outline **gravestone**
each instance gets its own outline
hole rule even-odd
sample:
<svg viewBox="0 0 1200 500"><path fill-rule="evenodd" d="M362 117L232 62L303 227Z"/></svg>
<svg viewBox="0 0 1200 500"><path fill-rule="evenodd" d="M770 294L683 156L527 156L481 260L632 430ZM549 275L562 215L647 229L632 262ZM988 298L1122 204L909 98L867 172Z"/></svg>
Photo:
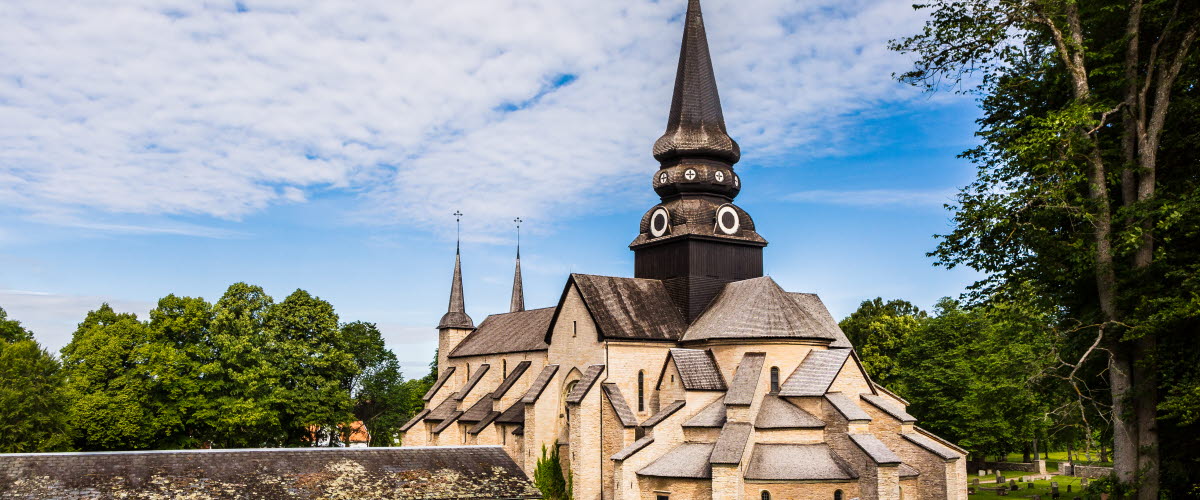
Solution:
<svg viewBox="0 0 1200 500"><path fill-rule="evenodd" d="M1082 478L1080 483L1081 489L1081 491L1085 491L1088 489L1088 485L1089 481L1087 478Z"/></svg>
<svg viewBox="0 0 1200 500"><path fill-rule="evenodd" d="M984 477L987 475L987 471L984 469L979 469L977 472L979 477Z"/></svg>
<svg viewBox="0 0 1200 500"><path fill-rule="evenodd" d="M978 487L980 483L978 478L973 478L972 481L972 485L976 487Z"/></svg>
<svg viewBox="0 0 1200 500"><path fill-rule="evenodd" d="M1072 490L1072 485L1068 484L1066 487L1066 492L1071 492Z"/></svg>
<svg viewBox="0 0 1200 500"><path fill-rule="evenodd" d="M1011 490L1014 491L1020 490L1015 480L1010 480L1009 485Z"/></svg>
<svg viewBox="0 0 1200 500"><path fill-rule="evenodd" d="M1027 483L1027 489L1032 489L1034 488L1034 484L1031 482L1029 483Z"/></svg>

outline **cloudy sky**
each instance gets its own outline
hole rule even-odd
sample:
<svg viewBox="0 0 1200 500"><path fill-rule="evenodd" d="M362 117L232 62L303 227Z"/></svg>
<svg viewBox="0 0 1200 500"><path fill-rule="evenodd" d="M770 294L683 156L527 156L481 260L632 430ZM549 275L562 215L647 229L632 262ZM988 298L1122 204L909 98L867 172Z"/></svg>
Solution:
<svg viewBox="0 0 1200 500"><path fill-rule="evenodd" d="M523 217L523 264L529 307L553 306L568 272L632 275L629 249L641 214L653 204L651 146L664 128L681 33L685 0L438 0L285 1L277 0L45 0L7 4L0 12L0 192L0 305L54 351L66 343L81 317L104 302L141 315L168 292L216 300L233 281L261 284L278 300L300 287L332 302L343 320L376 321L411 375L418 375L436 344L435 324L445 309L454 244L454 210L462 210L467 309L477 322L507 307L514 246L513 217ZM743 145L741 204L767 239L766 270L789 290L819 292L838 318L873 296L905 298L927 308L939 297L958 294L974 275L931 267L932 235L947 230L948 214L941 208L974 171L954 155L973 145L974 102L963 96L922 94L891 79L911 61L886 49L887 40L918 31L924 18L905 0L704 0L706 25L730 134Z"/></svg>

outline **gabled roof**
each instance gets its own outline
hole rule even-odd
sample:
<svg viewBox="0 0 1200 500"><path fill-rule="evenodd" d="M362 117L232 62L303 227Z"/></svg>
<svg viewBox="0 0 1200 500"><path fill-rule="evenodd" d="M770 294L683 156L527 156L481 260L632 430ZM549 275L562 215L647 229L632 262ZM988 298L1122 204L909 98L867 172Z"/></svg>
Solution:
<svg viewBox="0 0 1200 500"><path fill-rule="evenodd" d="M839 336L769 277L759 277L726 284L704 313L688 328L681 341L685 342L715 339L785 339L798 338L837 341Z"/></svg>
<svg viewBox="0 0 1200 500"><path fill-rule="evenodd" d="M811 396L823 396L831 385L851 353L851 349L812 349L804 360L780 387L780 395L796 397Z"/></svg>
<svg viewBox="0 0 1200 500"><path fill-rule="evenodd" d="M620 421L623 427L637 427L638 423L636 417L628 405L619 388L615 383L603 383L601 386L607 397L614 412Z"/></svg>
<svg viewBox="0 0 1200 500"><path fill-rule="evenodd" d="M901 434L905 439L934 454L945 460L957 459L963 457L958 452L929 437L919 433L907 433Z"/></svg>
<svg viewBox="0 0 1200 500"><path fill-rule="evenodd" d="M957 452L961 455L965 456L969 454L968 450L965 449L952 442L933 433L919 426L914 425L914 429L919 433L942 444L943 445Z"/></svg>
<svg viewBox="0 0 1200 500"><path fill-rule="evenodd" d="M446 382L455 371L455 367L451 366L449 367L445 367L443 371L435 382L430 388L422 397L422 400L429 401Z"/></svg>
<svg viewBox="0 0 1200 500"><path fill-rule="evenodd" d="M870 414L865 411L846 394L839 392L830 392L825 394L825 399L829 401L835 409L845 417L848 421L868 421L872 420Z"/></svg>
<svg viewBox="0 0 1200 500"><path fill-rule="evenodd" d="M679 348L673 348L668 351L668 364L673 360L681 378L681 382L685 390L726 391L726 385L711 351L707 350ZM661 387L661 376L659 386Z"/></svg>
<svg viewBox="0 0 1200 500"><path fill-rule="evenodd" d="M462 412L460 411L454 411L450 416L434 427L432 431L434 434L438 434L447 428L457 420L461 416Z"/></svg>
<svg viewBox="0 0 1200 500"><path fill-rule="evenodd" d="M789 294L797 303L815 319L820 327L836 338L829 346L833 348L853 348L852 344L841 329L838 323L818 296L813 293L807 293L789 292Z"/></svg>
<svg viewBox="0 0 1200 500"><path fill-rule="evenodd" d="M755 429L786 429L809 428L825 428L825 423L818 418L791 403L775 395L765 395L761 404L754 425Z"/></svg>
<svg viewBox="0 0 1200 500"><path fill-rule="evenodd" d="M721 397L705 407L682 425L685 427L720 428L725 424L727 417L726 407L724 403L724 397Z"/></svg>
<svg viewBox="0 0 1200 500"><path fill-rule="evenodd" d="M456 412L459 401L452 398L448 398L426 414L424 418L426 421L435 422L443 421L451 417Z"/></svg>
<svg viewBox="0 0 1200 500"><path fill-rule="evenodd" d="M758 480L856 480L856 476L847 464L834 454L827 444L768 444L760 443L755 445L750 462L745 473L745 479Z"/></svg>
<svg viewBox="0 0 1200 500"><path fill-rule="evenodd" d="M572 274L567 283L560 301L560 307L572 285L578 290L588 311L598 328L601 339L674 341L679 339L686 327L686 323L680 314L662 282L658 280ZM550 343L551 328L546 328L544 342ZM556 308L555 319L559 312Z"/></svg>
<svg viewBox="0 0 1200 500"><path fill-rule="evenodd" d="M659 411L641 424L641 427L646 428L651 428L664 420L686 405L686 401L682 400L676 400Z"/></svg>
<svg viewBox="0 0 1200 500"><path fill-rule="evenodd" d="M754 395L765 360L765 353L759 352L746 352L736 370L732 381L724 399L724 405L747 406L752 404Z"/></svg>
<svg viewBox="0 0 1200 500"><path fill-rule="evenodd" d="M523 424L525 420L525 403L518 401L512 405L498 416L495 421L498 423L509 424Z"/></svg>
<svg viewBox="0 0 1200 500"><path fill-rule="evenodd" d="M531 365L531 361L521 361L509 373L505 379L491 395L491 399L501 399L507 392L519 379Z"/></svg>
<svg viewBox="0 0 1200 500"><path fill-rule="evenodd" d="M400 427L400 432L406 432L416 424L425 418L429 414L430 410L425 409L418 413Z"/></svg>
<svg viewBox="0 0 1200 500"><path fill-rule="evenodd" d="M545 366L530 386L522 397L521 402L528 404L535 403L539 398L560 366L556 364L551 364Z"/></svg>
<svg viewBox="0 0 1200 500"><path fill-rule="evenodd" d="M470 377L462 388L458 391L450 396L451 399L463 400L479 382L490 368L490 364L481 364L475 372Z"/></svg>
<svg viewBox="0 0 1200 500"><path fill-rule="evenodd" d="M902 463L899 467L898 473L900 478L915 477L920 475L919 470L906 464Z"/></svg>
<svg viewBox="0 0 1200 500"><path fill-rule="evenodd" d="M905 408L893 401L885 397L876 395L866 394L861 394L860 397L864 400L902 422L916 422L916 418L906 412Z"/></svg>
<svg viewBox="0 0 1200 500"><path fill-rule="evenodd" d="M729 422L724 425L711 454L709 462L713 464L731 465L740 464L753 427L749 423L739 422Z"/></svg>
<svg viewBox="0 0 1200 500"><path fill-rule="evenodd" d="M715 444L707 443L682 443L636 473L643 476L682 478L705 479L711 478L711 471L709 459Z"/></svg>
<svg viewBox="0 0 1200 500"><path fill-rule="evenodd" d="M907 400L899 396L899 395L876 383L872 382L872 387L883 394L891 397L900 402L901 404L906 405L910 404Z"/></svg>
<svg viewBox="0 0 1200 500"><path fill-rule="evenodd" d="M465 411L459 418L460 422L468 423L479 422L486 418L493 409L493 399L489 397L483 397L477 402Z"/></svg>
<svg viewBox="0 0 1200 500"><path fill-rule="evenodd" d="M478 434L495 420L501 413L496 411L492 411L468 430L468 433L474 435Z"/></svg>
<svg viewBox="0 0 1200 500"><path fill-rule="evenodd" d="M634 454L647 446L653 442L653 435L647 435L637 440L611 457L612 460L625 460Z"/></svg>
<svg viewBox="0 0 1200 500"><path fill-rule="evenodd" d="M556 308L550 307L538 309L490 315L449 354L450 358L455 358L517 352L542 351L548 349L545 339L545 334L549 327Z"/></svg>
<svg viewBox="0 0 1200 500"><path fill-rule="evenodd" d="M877 464L884 465L897 465L901 463L901 458L897 455L875 436L870 434L849 434L849 438Z"/></svg>
<svg viewBox="0 0 1200 500"><path fill-rule="evenodd" d="M605 365L590 365L565 399L567 403L576 404L581 402L599 378L604 370Z"/></svg>

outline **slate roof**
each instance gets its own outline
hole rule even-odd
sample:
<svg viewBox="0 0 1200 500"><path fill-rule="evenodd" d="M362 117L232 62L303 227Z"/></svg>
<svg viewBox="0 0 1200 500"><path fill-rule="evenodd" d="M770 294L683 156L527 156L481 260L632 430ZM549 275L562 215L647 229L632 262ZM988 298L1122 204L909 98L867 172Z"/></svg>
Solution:
<svg viewBox="0 0 1200 500"><path fill-rule="evenodd" d="M718 438L714 445L709 461L712 464L720 464L727 465L740 464L753 427L749 423L739 422L729 422L724 425Z"/></svg>
<svg viewBox="0 0 1200 500"><path fill-rule="evenodd" d="M421 398L425 401L429 401L446 382L455 371L455 367L451 366L450 367L446 367L432 386Z"/></svg>
<svg viewBox="0 0 1200 500"><path fill-rule="evenodd" d="M831 403L833 407L849 421L868 421L872 420L870 414L863 410L850 397L843 393L839 392L830 392L825 394L825 399Z"/></svg>
<svg viewBox="0 0 1200 500"><path fill-rule="evenodd" d="M525 420L525 407L526 403L519 401L512 405L498 416L495 421L498 423L523 425Z"/></svg>
<svg viewBox="0 0 1200 500"><path fill-rule="evenodd" d="M586 369L581 378L574 386L566 398L567 403L576 404L580 403L596 382L604 370L605 365L591 365Z"/></svg>
<svg viewBox="0 0 1200 500"><path fill-rule="evenodd" d="M825 423L816 417L788 401L774 395L765 395L762 401L754 425L755 429L786 429L809 428L825 428Z"/></svg>
<svg viewBox="0 0 1200 500"><path fill-rule="evenodd" d="M551 364L545 366L530 386L522 397L521 402L527 404L536 402L539 398L560 366L556 364Z"/></svg>
<svg viewBox="0 0 1200 500"><path fill-rule="evenodd" d="M491 399L499 399L503 397L520 378L531 365L531 361L521 361L517 366L512 369L507 376L498 387L491 395Z"/></svg>
<svg viewBox="0 0 1200 500"><path fill-rule="evenodd" d="M880 465L887 464L889 465L901 463L901 459L881 441L873 435L869 434L849 434L849 438L872 459L875 463Z"/></svg>
<svg viewBox="0 0 1200 500"><path fill-rule="evenodd" d="M493 404L494 400L488 397L484 397L469 408L459 417L460 421L467 423L479 422L488 416L493 410Z"/></svg>
<svg viewBox="0 0 1200 500"><path fill-rule="evenodd" d="M907 400L901 397L895 393L880 385L872 381L872 385L876 390L885 394L885 395L890 396L905 405L911 404Z"/></svg>
<svg viewBox="0 0 1200 500"><path fill-rule="evenodd" d="M919 426L914 425L914 429L918 432L946 446L964 456L969 454L968 450L965 449L948 440L936 435L933 433Z"/></svg>
<svg viewBox="0 0 1200 500"><path fill-rule="evenodd" d="M400 432L405 432L414 426L423 419L429 414L430 410L425 409L418 413L400 427Z"/></svg>
<svg viewBox="0 0 1200 500"><path fill-rule="evenodd" d="M545 341L545 336L555 311L554 307L490 315L450 353L448 357L455 358L495 354L547 350L548 346Z"/></svg>
<svg viewBox="0 0 1200 500"><path fill-rule="evenodd" d="M789 292L789 295L806 311L810 314L825 331L836 338L829 346L833 348L849 348L853 347L851 343L839 326L837 321L831 314L828 309L817 295L813 293L807 293Z"/></svg>
<svg viewBox="0 0 1200 500"><path fill-rule="evenodd" d="M447 311L440 320L438 329L452 328L469 329L474 328L473 320L465 313L464 296L462 283L461 260L460 252L456 249L455 264L452 279L452 288Z"/></svg>
<svg viewBox="0 0 1200 500"><path fill-rule="evenodd" d="M625 427L637 427L638 423L636 417L628 405L619 388L615 383L603 383L601 386L607 397L614 411L621 423Z"/></svg>
<svg viewBox="0 0 1200 500"><path fill-rule="evenodd" d="M915 477L920 475L919 470L906 464L902 463L899 467L898 473L901 478L911 477Z"/></svg>
<svg viewBox="0 0 1200 500"><path fill-rule="evenodd" d="M659 280L572 274L567 284L568 290L572 283L576 286L589 312L596 323L602 338L634 340L660 340L673 341L678 340L688 326L674 304L663 283ZM546 331L547 343L550 332Z"/></svg>
<svg viewBox="0 0 1200 500"><path fill-rule="evenodd" d="M451 425L460 417L463 412L459 411L454 411L451 415L433 428L432 433L437 434L443 431Z"/></svg>
<svg viewBox="0 0 1200 500"><path fill-rule="evenodd" d="M812 349L798 367L784 382L780 388L780 396L823 396L831 385L851 353L851 349Z"/></svg>
<svg viewBox="0 0 1200 500"><path fill-rule="evenodd" d="M451 417L456 412L459 401L452 398L448 398L426 414L425 420L432 422L439 422Z"/></svg>
<svg viewBox="0 0 1200 500"><path fill-rule="evenodd" d="M468 430L468 433L474 435L478 434L495 420L501 413L496 411L492 411Z"/></svg>
<svg viewBox="0 0 1200 500"><path fill-rule="evenodd" d="M797 338L837 341L839 337L768 276L727 283L704 313L691 324L680 341L686 342L713 339L774 339Z"/></svg>
<svg viewBox="0 0 1200 500"><path fill-rule="evenodd" d="M641 476L705 479L711 478L711 471L709 459L715 444L707 443L682 443L637 472Z"/></svg>
<svg viewBox="0 0 1200 500"><path fill-rule="evenodd" d="M720 428L725 424L727 417L726 407L724 403L724 397L721 397L705 407L682 425L685 427Z"/></svg>
<svg viewBox="0 0 1200 500"><path fill-rule="evenodd" d="M906 412L905 408L885 397L868 394L861 394L860 397L864 400L895 418L903 422L916 422L916 418Z"/></svg>
<svg viewBox="0 0 1200 500"><path fill-rule="evenodd" d="M217 499L252 498L271 499L364 498L427 499L542 498L518 465L498 446L408 447L377 448L295 448L187 450L126 452L18 454L5 455L0 473L0 495L9 498L164 498L164 485L177 495Z"/></svg>
<svg viewBox="0 0 1200 500"><path fill-rule="evenodd" d="M640 427L647 428L651 428L664 420L680 409L684 407L687 402L683 400L676 400L665 407L642 423Z"/></svg>
<svg viewBox="0 0 1200 500"><path fill-rule="evenodd" d="M612 456L611 460L626 460L634 454L647 446L653 442L653 435L647 435L635 441L628 446Z"/></svg>
<svg viewBox="0 0 1200 500"><path fill-rule="evenodd" d="M932 438L918 432L919 433L907 433L901 434L905 439L933 453L946 460L961 458L963 456L956 451Z"/></svg>
<svg viewBox="0 0 1200 500"><path fill-rule="evenodd" d="M668 351L669 358L673 360L680 375L683 387L687 390L699 390L726 391L726 385L711 351L697 349L673 348Z"/></svg>
<svg viewBox="0 0 1200 500"><path fill-rule="evenodd" d="M458 391L450 396L451 399L463 400L479 382L490 368L490 364L481 364L478 368L470 377L462 388Z"/></svg>
<svg viewBox="0 0 1200 500"><path fill-rule="evenodd" d="M749 352L744 354L736 370L732 381L724 399L724 405L747 406L752 404L754 395L765 360L765 353L759 352Z"/></svg>
<svg viewBox="0 0 1200 500"><path fill-rule="evenodd" d="M745 478L753 480L854 480L856 476L844 461L835 456L827 444L766 444L760 443L755 445L750 462L745 473Z"/></svg>

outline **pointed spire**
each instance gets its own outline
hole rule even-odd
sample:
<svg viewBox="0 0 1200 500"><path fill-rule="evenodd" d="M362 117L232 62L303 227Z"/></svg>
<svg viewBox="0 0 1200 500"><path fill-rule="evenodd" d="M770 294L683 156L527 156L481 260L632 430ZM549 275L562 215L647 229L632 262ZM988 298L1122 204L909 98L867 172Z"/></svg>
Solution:
<svg viewBox="0 0 1200 500"><path fill-rule="evenodd" d="M740 147L727 133L712 66L699 0L689 0L672 102L666 132L655 143L653 152L656 159L665 165L681 159L692 158L712 159L732 164L740 159Z"/></svg>
<svg viewBox="0 0 1200 500"><path fill-rule="evenodd" d="M473 320L465 313L465 302L462 281L460 248L461 250L461 212L455 211L458 238L456 242L456 253L450 298L447 312L441 319L438 329L453 328L462 328L469 329L474 328Z"/></svg>
<svg viewBox="0 0 1200 500"><path fill-rule="evenodd" d="M514 221L517 226L517 250L512 293L510 303L510 312L517 312L525 310L523 293L523 287L520 260L520 225L523 221L518 216Z"/></svg>

